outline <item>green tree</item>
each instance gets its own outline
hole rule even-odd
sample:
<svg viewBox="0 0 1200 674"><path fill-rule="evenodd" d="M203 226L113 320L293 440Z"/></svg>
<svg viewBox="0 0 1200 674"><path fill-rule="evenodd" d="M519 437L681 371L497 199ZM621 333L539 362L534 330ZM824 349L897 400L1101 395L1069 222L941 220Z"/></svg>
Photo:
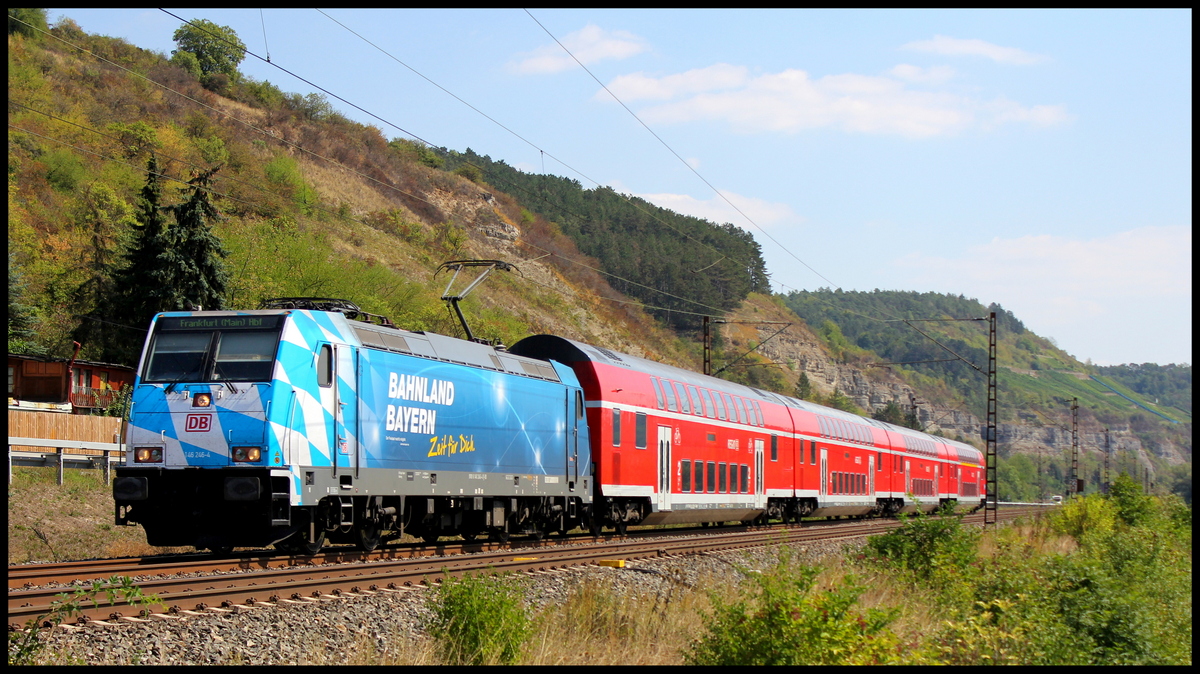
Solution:
<svg viewBox="0 0 1200 674"><path fill-rule="evenodd" d="M134 241L124 256L124 266L114 274L116 297L114 312L118 323L134 330L144 329L155 313L174 307L169 304L170 286L174 281L174 275L165 263L171 243L168 237L167 221L162 204L162 185L156 156L152 154L148 161L147 180L140 193L133 228ZM140 343L130 339L115 362L128 363L135 361Z"/></svg>
<svg viewBox="0 0 1200 674"><path fill-rule="evenodd" d="M202 76L211 76L222 73L235 80L239 74L237 68L245 56L246 48L233 29L227 26L220 26L204 18L188 24L184 24L174 32L173 39L179 47L171 53L188 52L195 56Z"/></svg>
<svg viewBox="0 0 1200 674"><path fill-rule="evenodd" d="M811 400L814 393L813 385L805 372L801 372L795 388L795 397L802 400Z"/></svg>
<svg viewBox="0 0 1200 674"><path fill-rule="evenodd" d="M211 199L209 186L219 167L196 174L180 192L187 198L183 203L165 208L175 216L176 223L170 246L166 252L165 259L175 275L174 282L171 286L170 309L183 310L196 306L209 310L223 309L228 276L223 259L228 255L212 228L212 224L221 217Z"/></svg>
<svg viewBox="0 0 1200 674"><path fill-rule="evenodd" d="M75 311L84 318L72 333L72 339L82 344L88 357L108 362L124 359L127 349L125 345L131 335L113 325L113 307L111 299L116 293L113 278L117 260L117 254L127 233L136 222L131 206L105 185L97 183L88 188L81 197L78 221L90 234L90 245L82 248L80 264L85 275L83 282L72 293L72 301Z"/></svg>
<svg viewBox="0 0 1200 674"><path fill-rule="evenodd" d="M40 39L42 33L38 31L48 31L48 25L45 9L37 8L8 8L8 28L10 36L15 34L34 39Z"/></svg>
<svg viewBox="0 0 1200 674"><path fill-rule="evenodd" d="M35 341L35 328L40 319L36 307L26 304L27 284L15 260L11 250L9 256L8 329L8 351L12 353L36 355L45 355L46 349Z"/></svg>
<svg viewBox="0 0 1200 674"><path fill-rule="evenodd" d="M889 401L884 407L876 411L872 414L872 418L881 421L900 426L905 426L905 415L903 409L894 401Z"/></svg>

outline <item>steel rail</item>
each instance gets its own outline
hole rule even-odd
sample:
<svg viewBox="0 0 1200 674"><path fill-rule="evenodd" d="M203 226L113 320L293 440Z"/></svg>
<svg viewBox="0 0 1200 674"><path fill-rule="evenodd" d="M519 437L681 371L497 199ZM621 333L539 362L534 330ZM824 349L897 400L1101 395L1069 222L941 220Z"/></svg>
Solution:
<svg viewBox="0 0 1200 674"><path fill-rule="evenodd" d="M499 549L437 557L411 556L353 563L329 563L317 566L311 559L309 564L200 577L182 577L138 580L136 584L147 594L157 594L173 614L211 610L218 611L241 610L277 603L328 599L342 595L366 594L427 584L444 575L455 576L472 573L535 572L555 571L566 567L595 564L606 559L634 560L810 541L856 538L901 526L898 520L864 520L823 527L785 526L672 537L660 530L653 536L616 538L583 544ZM38 588L9 591L9 626L21 625L50 611L62 588ZM120 600L113 606L102 605L83 608L83 621L133 619L134 609ZM1006 519L1021 516L1025 510L1006 512ZM966 516L966 522L982 521L982 515Z"/></svg>

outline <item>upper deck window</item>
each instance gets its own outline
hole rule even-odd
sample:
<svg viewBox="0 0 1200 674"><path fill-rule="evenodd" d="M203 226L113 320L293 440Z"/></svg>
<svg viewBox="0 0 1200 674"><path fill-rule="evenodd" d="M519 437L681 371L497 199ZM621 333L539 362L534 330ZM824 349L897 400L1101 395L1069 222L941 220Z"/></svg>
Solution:
<svg viewBox="0 0 1200 674"><path fill-rule="evenodd" d="M270 380L280 335L283 316L261 316L232 315L211 317L163 317L156 323L154 336L142 372L142 380L148 382L242 382Z"/></svg>
<svg viewBox="0 0 1200 674"><path fill-rule="evenodd" d="M684 384L680 383L674 383L678 387L680 407L682 412L686 413L690 413L691 411L687 394Z"/></svg>
<svg viewBox="0 0 1200 674"><path fill-rule="evenodd" d="M660 387L659 381L656 377L651 377L652 387L654 391L656 400L656 407L660 410L664 409L664 397Z"/></svg>
<svg viewBox="0 0 1200 674"><path fill-rule="evenodd" d="M667 407L668 410L674 412L677 410L676 401L674 390L671 382L667 380L662 380L661 383L666 399Z"/></svg>

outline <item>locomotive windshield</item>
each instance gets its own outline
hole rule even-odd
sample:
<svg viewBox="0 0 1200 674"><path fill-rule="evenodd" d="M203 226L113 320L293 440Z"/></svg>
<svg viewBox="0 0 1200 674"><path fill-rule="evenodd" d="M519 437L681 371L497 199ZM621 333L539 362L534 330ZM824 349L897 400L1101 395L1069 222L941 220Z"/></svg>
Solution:
<svg viewBox="0 0 1200 674"><path fill-rule="evenodd" d="M283 317L238 315L213 317L164 317L159 320L142 375L144 382L245 382L270 380Z"/></svg>

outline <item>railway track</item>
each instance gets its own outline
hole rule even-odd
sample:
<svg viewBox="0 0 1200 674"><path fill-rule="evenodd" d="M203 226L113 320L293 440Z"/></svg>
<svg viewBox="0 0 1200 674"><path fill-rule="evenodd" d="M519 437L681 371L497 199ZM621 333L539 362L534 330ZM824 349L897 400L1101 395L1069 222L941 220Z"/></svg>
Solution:
<svg viewBox="0 0 1200 674"><path fill-rule="evenodd" d="M49 612L63 587L48 587L47 583L118 576L131 576L146 595L157 595L163 603L158 613L140 612L124 602L83 608L81 621L126 621L169 620L180 615L262 609L280 603L327 601L342 597L402 591L451 576L482 572L549 572L582 565L722 551L765 545L858 538L900 526L898 520L833 521L828 523L696 530L642 530L623 537L609 536L598 539L585 535L536 541L513 541L508 544L475 542L397 546L370 552L334 550L313 556L279 556L265 553L223 558L210 555L190 555L77 562L49 565L27 565L9 568L9 622L12 629ZM1030 509L1002 509L1000 519L1007 520L1029 514ZM983 523L982 512L964 517L965 523Z"/></svg>

